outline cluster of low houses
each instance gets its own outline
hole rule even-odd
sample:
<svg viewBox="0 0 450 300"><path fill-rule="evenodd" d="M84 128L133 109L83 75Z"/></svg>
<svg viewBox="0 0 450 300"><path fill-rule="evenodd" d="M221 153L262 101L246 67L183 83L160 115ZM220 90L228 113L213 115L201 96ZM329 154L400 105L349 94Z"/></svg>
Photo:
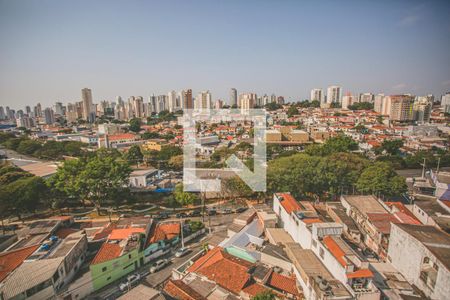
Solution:
<svg viewBox="0 0 450 300"><path fill-rule="evenodd" d="M321 203L299 201L288 192L274 194L272 204L254 204L246 211L238 215L226 231L216 232L201 251L196 253L183 264L172 269L171 277L158 291L141 283L119 299L181 299L185 300L218 299L250 299L266 291L281 299L447 299L450 294L450 238L449 234L450 200L441 196L426 200L416 200L414 204L384 201L372 195L342 195L340 201ZM161 256L178 244L181 230L180 222L159 223L147 217L131 217L112 222L97 223L92 221L76 222L70 217L57 217L31 223L19 232L15 238L2 239L0 245L4 251L0 253L0 299L82 299L123 278ZM447 195L450 185L442 186L442 195ZM428 201L428 209L424 208L420 201ZM437 179L442 181L444 174Z"/></svg>

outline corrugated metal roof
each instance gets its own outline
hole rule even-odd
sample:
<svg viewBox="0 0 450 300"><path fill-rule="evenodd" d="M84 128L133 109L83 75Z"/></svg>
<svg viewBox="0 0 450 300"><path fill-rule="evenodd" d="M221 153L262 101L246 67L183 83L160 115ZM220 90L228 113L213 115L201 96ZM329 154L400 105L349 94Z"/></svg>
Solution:
<svg viewBox="0 0 450 300"><path fill-rule="evenodd" d="M64 258L62 257L58 258L38 260L30 262L25 262L14 271L9 277L5 279L2 289L4 293L5 298L11 298L49 279L51 279L54 274L62 262Z"/></svg>

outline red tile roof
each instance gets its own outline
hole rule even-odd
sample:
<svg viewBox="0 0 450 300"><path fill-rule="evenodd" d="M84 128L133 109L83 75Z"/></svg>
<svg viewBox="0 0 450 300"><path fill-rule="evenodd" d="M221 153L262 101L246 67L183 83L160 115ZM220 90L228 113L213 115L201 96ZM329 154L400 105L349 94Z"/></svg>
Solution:
<svg viewBox="0 0 450 300"><path fill-rule="evenodd" d="M154 243L163 240L169 240L177 236L179 236L180 232L180 224L178 223L161 223L163 224L158 224L154 232L149 239L148 245L149 244Z"/></svg>
<svg viewBox="0 0 450 300"><path fill-rule="evenodd" d="M63 239L67 237L69 235L76 232L80 231L81 230L71 228L67 228L61 227L63 228L58 229L55 235L61 239Z"/></svg>
<svg viewBox="0 0 450 300"><path fill-rule="evenodd" d="M348 278L369 278L374 276L372 272L368 269L361 269L349 274L348 272L347 277Z"/></svg>
<svg viewBox="0 0 450 300"><path fill-rule="evenodd" d="M342 266L346 267L347 265L347 263L344 257L345 257L345 253L333 239L333 238L329 236L325 236L323 239L323 242L327 248L338 261Z"/></svg>
<svg viewBox="0 0 450 300"><path fill-rule="evenodd" d="M19 249L11 251L0 253L0 282L4 280L8 275L10 273L22 264L24 260L34 252L40 245L34 245L29 247Z"/></svg>
<svg viewBox="0 0 450 300"><path fill-rule="evenodd" d="M138 228L130 227L132 228L119 229L115 229L111 231L111 234L110 234L108 239L111 240L121 240L126 239L130 236L135 233L145 233L145 230L142 228Z"/></svg>
<svg viewBox="0 0 450 300"><path fill-rule="evenodd" d="M94 258L91 263L92 265L97 264L114 259L115 258L119 257L122 251L122 247L117 244L108 243L104 243Z"/></svg>
<svg viewBox="0 0 450 300"><path fill-rule="evenodd" d="M108 135L108 139L109 141L124 140L130 139L134 140L136 138L135 134L125 133L124 134Z"/></svg>
<svg viewBox="0 0 450 300"><path fill-rule="evenodd" d="M369 220L381 233L385 234L389 234L391 227L391 223L402 223L420 225L421 223L415 219L402 212L398 212L393 214L387 213L367 213Z"/></svg>
<svg viewBox="0 0 450 300"><path fill-rule="evenodd" d="M188 268L188 272L194 272L204 276L215 282L222 287L236 294L240 292L250 279L250 276L248 272L249 268L254 265L249 262L235 257L223 251L220 247L216 247L195 262L192 266Z"/></svg>
<svg viewBox="0 0 450 300"><path fill-rule="evenodd" d="M295 278L282 275L275 272L272 272L267 283L270 286L274 288L288 293L293 295L297 295L299 294L296 283L296 279Z"/></svg>
<svg viewBox="0 0 450 300"><path fill-rule="evenodd" d="M394 207L399 211L408 215L412 218L418 221L419 221L409 209L401 202L385 202L386 205L391 208Z"/></svg>
<svg viewBox="0 0 450 300"><path fill-rule="evenodd" d="M285 193L280 193L276 195L280 198L280 203L289 215L291 212L300 210L301 208L299 204L291 194Z"/></svg>
<svg viewBox="0 0 450 300"><path fill-rule="evenodd" d="M206 300L206 298L201 295L196 291L182 281L180 280L174 280L170 279L167 283L164 288L164 291L172 297L176 299L183 300Z"/></svg>
<svg viewBox="0 0 450 300"><path fill-rule="evenodd" d="M242 290L245 294L246 293L252 297L252 298L259 294L270 290L258 283L253 283L249 285Z"/></svg>
<svg viewBox="0 0 450 300"><path fill-rule="evenodd" d="M108 237L112 231L112 230L116 228L116 225L112 223L108 223L108 225L107 226L102 228L96 232L93 238L93 240L100 240Z"/></svg>

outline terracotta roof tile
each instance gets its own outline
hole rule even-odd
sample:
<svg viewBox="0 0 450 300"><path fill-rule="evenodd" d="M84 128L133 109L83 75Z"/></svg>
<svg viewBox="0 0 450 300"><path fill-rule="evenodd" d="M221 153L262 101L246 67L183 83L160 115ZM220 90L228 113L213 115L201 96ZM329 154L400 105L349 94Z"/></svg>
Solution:
<svg viewBox="0 0 450 300"><path fill-rule="evenodd" d="M288 214L289 214L294 211L300 210L301 208L299 204L291 194L285 193L276 194L281 198L280 201L281 204Z"/></svg>
<svg viewBox="0 0 450 300"><path fill-rule="evenodd" d="M349 274L348 272L347 277L348 278L369 278L374 276L372 272L368 269L361 269Z"/></svg>
<svg viewBox="0 0 450 300"><path fill-rule="evenodd" d="M148 244L154 243L159 241L162 240L169 240L177 236L179 236L180 232L180 224L178 223L163 223L157 225L153 234L150 236Z"/></svg>
<svg viewBox="0 0 450 300"><path fill-rule="evenodd" d="M252 283L243 289L243 293L244 292L251 296L252 298L261 293L270 290L258 283Z"/></svg>
<svg viewBox="0 0 450 300"><path fill-rule="evenodd" d="M117 244L108 243L104 243L92 261L91 264L97 264L114 259L115 258L119 257L122 251L122 247Z"/></svg>
<svg viewBox="0 0 450 300"><path fill-rule="evenodd" d="M61 227L63 228L58 229L55 235L61 239L63 239L67 237L69 235L76 232L80 231L81 230L71 228L67 228Z"/></svg>
<svg viewBox="0 0 450 300"><path fill-rule="evenodd" d="M8 275L10 273L22 264L22 262L36 250L40 245L34 245L29 247L19 249L11 251L0 253L0 282L4 280Z"/></svg>
<svg viewBox="0 0 450 300"><path fill-rule="evenodd" d="M333 238L329 236L325 236L323 239L323 242L327 248L338 261L343 267L347 266L347 263L344 257L345 255L345 253L333 239Z"/></svg>
<svg viewBox="0 0 450 300"><path fill-rule="evenodd" d="M138 228L130 227L132 228L116 229L112 230L110 234L108 239L111 240L121 240L126 239L130 236L135 233L145 233L145 230L142 228Z"/></svg>
<svg viewBox="0 0 450 300"><path fill-rule="evenodd" d="M222 287L238 295L250 278L248 271L253 264L233 256L223 251L219 246L215 248L196 261L188 270L190 272L194 272L204 276L215 282Z"/></svg>
<svg viewBox="0 0 450 300"><path fill-rule="evenodd" d="M182 281L180 280L169 280L165 286L164 291L172 297L176 299L183 300L206 300L206 298L201 295L196 291Z"/></svg>
<svg viewBox="0 0 450 300"><path fill-rule="evenodd" d="M274 288L288 293L294 295L298 295L299 293L298 288L297 290L296 280L295 278L282 275L275 272L272 272L267 283L270 286Z"/></svg>

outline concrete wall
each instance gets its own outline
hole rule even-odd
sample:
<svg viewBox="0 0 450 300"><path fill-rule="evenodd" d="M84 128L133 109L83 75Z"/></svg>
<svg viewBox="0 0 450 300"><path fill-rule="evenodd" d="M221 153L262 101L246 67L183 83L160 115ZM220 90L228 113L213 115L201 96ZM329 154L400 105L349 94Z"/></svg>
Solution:
<svg viewBox="0 0 450 300"><path fill-rule="evenodd" d="M388 251L388 257L392 264L406 279L410 284L414 284L420 289L429 297L433 299L447 299L450 294L450 273L446 267L421 243L394 224L391 226L391 233ZM420 273L421 267L424 257L429 257L432 262L437 264L439 268L438 274L436 280L435 288L430 287L420 279Z"/></svg>

